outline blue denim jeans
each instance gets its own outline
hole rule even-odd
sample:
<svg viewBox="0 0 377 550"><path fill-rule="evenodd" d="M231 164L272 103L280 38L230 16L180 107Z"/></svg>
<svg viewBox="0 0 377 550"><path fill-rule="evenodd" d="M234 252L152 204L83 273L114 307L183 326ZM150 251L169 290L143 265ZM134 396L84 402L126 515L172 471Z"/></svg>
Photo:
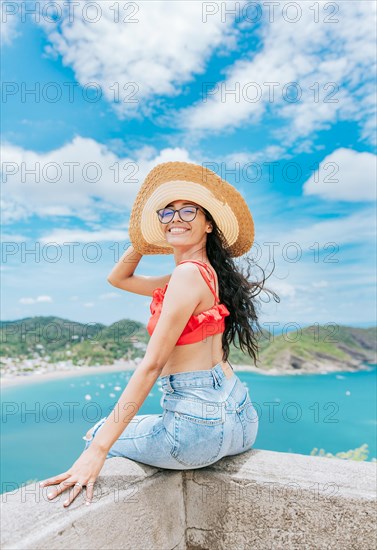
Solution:
<svg viewBox="0 0 377 550"><path fill-rule="evenodd" d="M200 468L214 463L223 457L242 453L250 449L256 440L259 421L257 413L250 399L249 391L235 373L227 379L219 363L209 370L184 372L160 377L162 393L160 403L163 410L162 414L135 415L122 434L109 450L106 458L123 457L149 465L161 468L180 470ZM86 450L106 420L107 416L96 423L92 429L90 439L84 437Z"/></svg>

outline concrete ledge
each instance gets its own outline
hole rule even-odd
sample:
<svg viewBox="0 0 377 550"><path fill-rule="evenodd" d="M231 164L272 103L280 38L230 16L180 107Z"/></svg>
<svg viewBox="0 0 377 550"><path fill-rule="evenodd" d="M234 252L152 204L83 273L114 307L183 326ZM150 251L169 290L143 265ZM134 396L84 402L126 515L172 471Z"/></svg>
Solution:
<svg viewBox="0 0 377 550"><path fill-rule="evenodd" d="M1 527L1 547L5 549L85 549L154 548L158 549L175 547L184 549L185 518L181 472L169 470L169 475L155 468L121 458L111 458L106 461L96 482L95 489L95 497L91 505L87 507L82 492L68 508L63 508L66 492L52 501L47 500L48 488L41 488L35 483L21 488L15 493L10 492L2 494Z"/></svg>
<svg viewBox="0 0 377 550"><path fill-rule="evenodd" d="M296 454L254 450L235 457L226 457L209 469L186 472L186 538L187 548L214 549L290 549L371 549L376 547L376 464Z"/></svg>
<svg viewBox="0 0 377 550"><path fill-rule="evenodd" d="M252 450L240 455L225 458L210 467L186 471L157 469L123 458L107 459L95 485L95 497L91 506L85 506L84 494L79 495L68 509L63 508L66 492L51 503L46 496L48 488L39 488L38 484L32 484L2 495L1 526L1 546L4 550L65 549L187 550L236 548L242 550L252 548L256 550L282 548L370 549L376 546L376 464L370 463L259 450Z"/></svg>

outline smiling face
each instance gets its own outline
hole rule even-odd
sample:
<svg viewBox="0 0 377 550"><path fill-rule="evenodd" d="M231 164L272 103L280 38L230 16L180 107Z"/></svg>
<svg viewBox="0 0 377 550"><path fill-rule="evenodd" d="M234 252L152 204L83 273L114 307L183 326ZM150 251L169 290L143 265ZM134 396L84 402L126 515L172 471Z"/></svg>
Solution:
<svg viewBox="0 0 377 550"><path fill-rule="evenodd" d="M207 221L204 213L199 204L192 201L186 200L178 200L168 203L165 207L170 207L176 210L181 208L184 206L198 206L200 207L194 219L190 222L182 221L177 211L174 213L174 217L169 223L162 225L164 230L166 239L169 244L174 247L184 247L185 249L192 246L203 246L206 242L206 234L212 231L212 227L211 223Z"/></svg>

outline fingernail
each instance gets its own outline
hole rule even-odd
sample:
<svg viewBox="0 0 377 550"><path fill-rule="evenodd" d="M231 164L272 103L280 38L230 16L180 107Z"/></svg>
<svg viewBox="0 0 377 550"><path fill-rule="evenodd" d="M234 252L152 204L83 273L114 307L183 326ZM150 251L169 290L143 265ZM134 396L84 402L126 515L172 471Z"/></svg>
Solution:
<svg viewBox="0 0 377 550"><path fill-rule="evenodd" d="M44 485L43 481L42 483L41 481L39 484L40 487L43 487Z"/></svg>
<svg viewBox="0 0 377 550"><path fill-rule="evenodd" d="M51 493L50 492L47 496L49 497L47 498L52 498L53 494Z"/></svg>
<svg viewBox="0 0 377 550"><path fill-rule="evenodd" d="M86 502L86 506L89 506L90 504L90 502Z"/></svg>
<svg viewBox="0 0 377 550"><path fill-rule="evenodd" d="M68 500L64 502L64 505L67 505L69 501Z"/></svg>

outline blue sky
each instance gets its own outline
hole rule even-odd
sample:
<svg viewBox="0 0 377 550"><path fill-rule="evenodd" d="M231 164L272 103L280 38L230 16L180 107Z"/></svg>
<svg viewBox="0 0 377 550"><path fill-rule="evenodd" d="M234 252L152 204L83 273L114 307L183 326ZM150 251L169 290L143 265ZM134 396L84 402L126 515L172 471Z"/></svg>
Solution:
<svg viewBox="0 0 377 550"><path fill-rule="evenodd" d="M309 2L282 2L271 12L264 2L226 2L207 2L118 2L120 23L111 2L83 2L68 9L68 2L38 3L2 2L2 258L2 320L13 320L40 315L53 315L76 321L111 323L127 317L147 323L150 299L113 288L106 279L120 253L129 245L128 228L130 211L137 192L147 173L158 163L174 160L211 164L212 169L238 188L247 202L255 221L255 250L260 265L269 275L274 258L275 268L266 285L280 295L280 303L262 303L260 323L278 323L278 330L290 323L300 325L333 323L365 326L375 323L376 233L376 117L375 46L376 3L366 2L317 2L318 12L309 9ZM135 274L168 274L174 267L173 256L143 256Z"/></svg>

